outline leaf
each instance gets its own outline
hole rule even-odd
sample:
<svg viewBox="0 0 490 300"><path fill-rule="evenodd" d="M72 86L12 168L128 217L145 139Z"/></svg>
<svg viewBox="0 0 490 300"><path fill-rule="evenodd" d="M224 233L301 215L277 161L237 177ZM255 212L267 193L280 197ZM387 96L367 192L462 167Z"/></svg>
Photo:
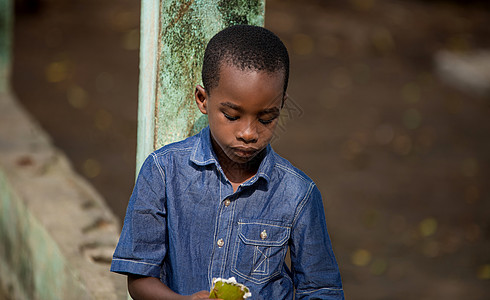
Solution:
<svg viewBox="0 0 490 300"><path fill-rule="evenodd" d="M210 293L209 299L213 299L234 300L242 300L247 298L250 296L249 289L245 286L236 282L233 277L227 280L220 279L214 280L214 285Z"/></svg>

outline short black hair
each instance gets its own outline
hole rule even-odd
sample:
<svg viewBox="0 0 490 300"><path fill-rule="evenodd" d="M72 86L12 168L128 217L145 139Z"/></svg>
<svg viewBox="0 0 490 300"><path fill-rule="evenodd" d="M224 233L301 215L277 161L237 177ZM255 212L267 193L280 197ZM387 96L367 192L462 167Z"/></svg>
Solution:
<svg viewBox="0 0 490 300"><path fill-rule="evenodd" d="M204 55L202 71L202 79L205 90L208 94L214 88L218 86L220 73L220 68L224 62L243 70L248 69L254 71L266 71L272 73L279 71L283 71L284 75L284 94L287 88L289 75L289 57L287 49L281 40L272 32L262 27L250 25L234 25L219 32L210 40L206 48Z"/></svg>

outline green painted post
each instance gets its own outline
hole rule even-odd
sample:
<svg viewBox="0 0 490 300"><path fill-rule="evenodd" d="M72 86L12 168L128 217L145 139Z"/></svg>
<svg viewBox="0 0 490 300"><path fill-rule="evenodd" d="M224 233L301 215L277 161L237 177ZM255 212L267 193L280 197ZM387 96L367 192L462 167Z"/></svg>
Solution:
<svg viewBox="0 0 490 300"><path fill-rule="evenodd" d="M141 24L140 71L138 127L137 158L137 172L148 154L154 150L169 143L183 139L197 132L207 124L207 119L198 110L194 102L194 91L196 84L201 83L201 65L206 44L213 35L222 29L231 25L240 24L264 25L265 0L142 0Z"/></svg>
<svg viewBox="0 0 490 300"><path fill-rule="evenodd" d="M11 0L0 0L0 93L4 93L9 90L10 82L11 57L12 25L13 12Z"/></svg>

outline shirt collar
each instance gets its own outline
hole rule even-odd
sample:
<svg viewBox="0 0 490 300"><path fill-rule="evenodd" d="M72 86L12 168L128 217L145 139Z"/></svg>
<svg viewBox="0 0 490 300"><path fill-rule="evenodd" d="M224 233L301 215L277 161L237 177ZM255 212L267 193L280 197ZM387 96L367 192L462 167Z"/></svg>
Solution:
<svg viewBox="0 0 490 300"><path fill-rule="evenodd" d="M190 160L197 165L202 166L210 165L211 164L215 164L222 173L221 168L218 161L213 149L212 148L209 125L198 134L198 140L193 149L191 155ZM275 153L270 145L267 145L266 154L263 159L258 169L257 174L248 181L243 184L243 186L248 186L254 184L259 178L263 178L267 183L269 183L275 162Z"/></svg>
<svg viewBox="0 0 490 300"><path fill-rule="evenodd" d="M212 148L210 134L209 126L205 127L207 128L202 129L198 136L197 143L194 145L190 159L194 163L198 165L203 166L211 164L219 165L217 158Z"/></svg>

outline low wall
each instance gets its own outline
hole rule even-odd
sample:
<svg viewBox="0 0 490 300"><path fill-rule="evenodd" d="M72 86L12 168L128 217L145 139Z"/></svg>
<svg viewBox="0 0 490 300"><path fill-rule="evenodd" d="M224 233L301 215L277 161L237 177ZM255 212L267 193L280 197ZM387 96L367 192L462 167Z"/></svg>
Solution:
<svg viewBox="0 0 490 300"><path fill-rule="evenodd" d="M3 290L8 292L10 299L127 299L125 277L109 272L111 257L118 238L119 224L100 196L85 180L75 173L66 157L52 145L48 136L39 126L17 103L14 97L9 93L0 93L0 284Z"/></svg>

